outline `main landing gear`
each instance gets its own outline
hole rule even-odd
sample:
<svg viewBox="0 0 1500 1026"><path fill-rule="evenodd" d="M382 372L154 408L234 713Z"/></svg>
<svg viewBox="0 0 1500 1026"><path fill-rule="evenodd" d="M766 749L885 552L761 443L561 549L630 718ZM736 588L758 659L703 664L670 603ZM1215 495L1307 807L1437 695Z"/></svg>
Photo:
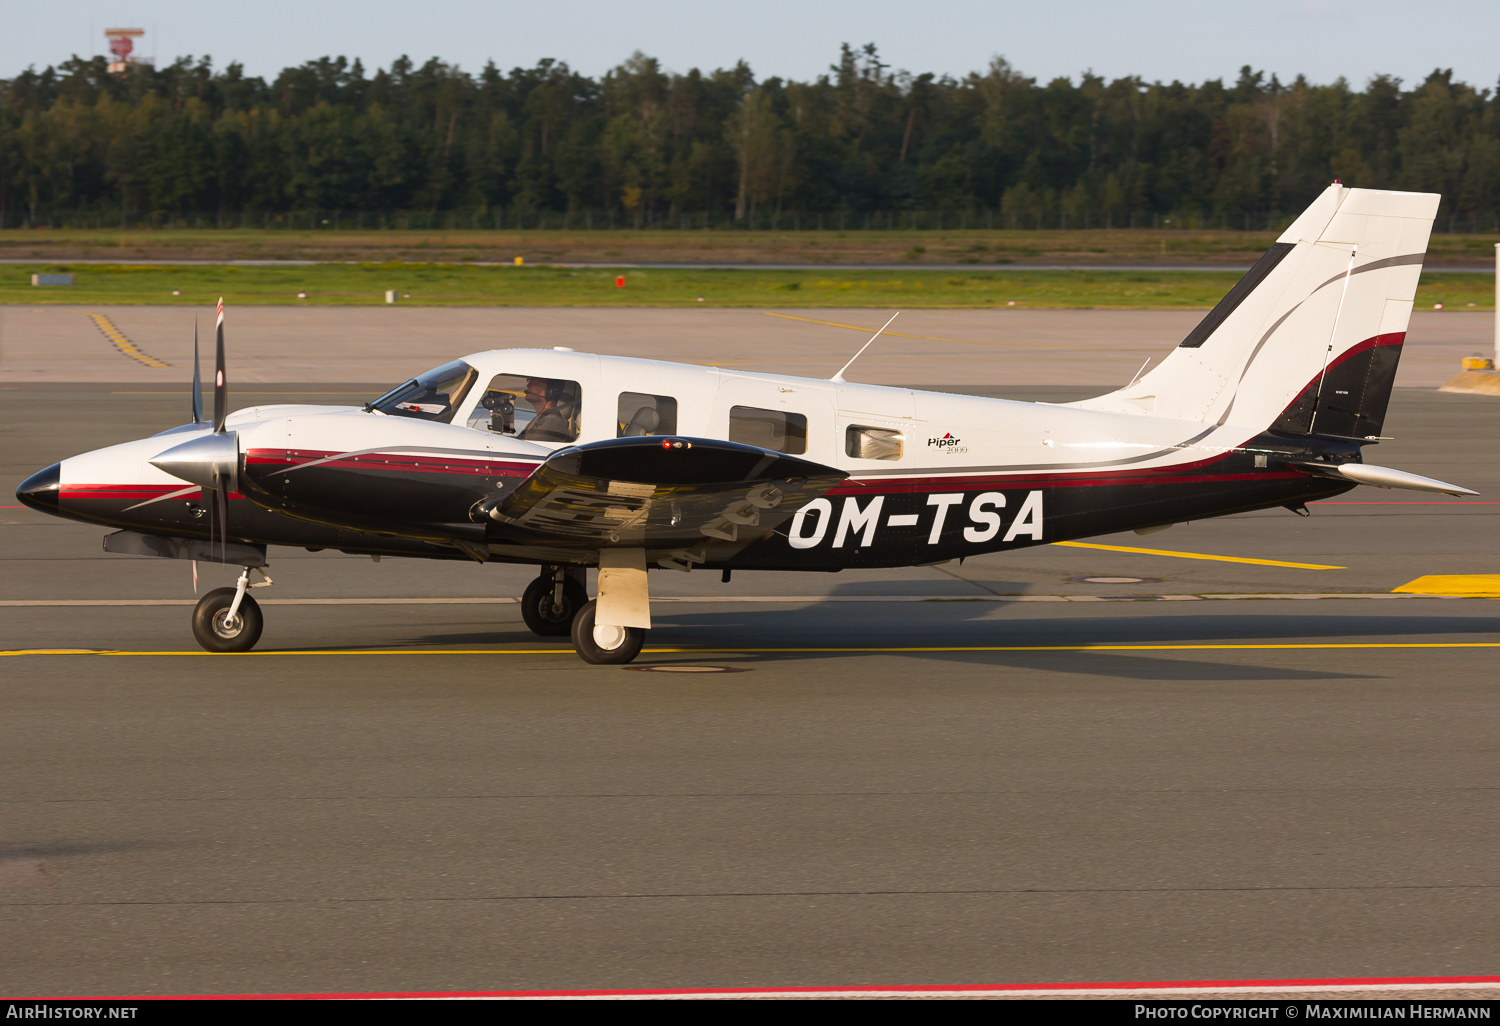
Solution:
<svg viewBox="0 0 1500 1026"><path fill-rule="evenodd" d="M542 566L539 576L527 587L521 601L523 621L539 637L569 637L577 653L586 663L612 665L629 663L640 653L650 621L644 549L607 549L600 552L598 598L589 600L584 583L583 567Z"/></svg>
<svg viewBox="0 0 1500 1026"><path fill-rule="evenodd" d="M589 601L583 578L583 568L567 568L560 566L543 566L540 575L528 585L521 599L521 613L526 626L539 637L568 637L577 614Z"/></svg>
<svg viewBox="0 0 1500 1026"><path fill-rule="evenodd" d="M645 630L638 627L596 625L597 601L589 601L579 612L572 623L571 640L576 652L586 662L598 665L614 665L630 663L639 654L645 639Z"/></svg>
<svg viewBox="0 0 1500 1026"><path fill-rule="evenodd" d="M263 616L255 599L247 593L250 588L270 586L273 582L260 568L244 567L234 587L214 589L199 600L192 614L193 633L200 646L211 652L248 652L257 643L263 628ZM262 577L262 581L252 583L249 577L252 569Z"/></svg>

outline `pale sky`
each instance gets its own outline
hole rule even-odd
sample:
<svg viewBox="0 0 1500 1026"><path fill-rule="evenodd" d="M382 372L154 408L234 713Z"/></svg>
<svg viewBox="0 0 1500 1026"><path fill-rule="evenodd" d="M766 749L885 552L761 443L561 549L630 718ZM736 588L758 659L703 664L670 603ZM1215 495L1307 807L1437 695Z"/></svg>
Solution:
<svg viewBox="0 0 1500 1026"><path fill-rule="evenodd" d="M963 75L1001 54L1018 70L1043 81L1091 70L1108 78L1137 74L1148 80L1233 80L1244 63L1289 80L1301 71L1316 83L1344 76L1357 88L1380 71L1417 83L1436 67L1453 68L1456 78L1492 90L1500 74L1500 1L1480 0L1263 0L1254 4L1191 0L1081 0L1052 4L1006 0L871 0L840 4L787 0L716 4L695 0L569 0L565 2L450 0L427 4L378 0L354 4L278 0L208 5L199 0L0 0L0 78L82 54L105 54L104 27L129 26L147 30L138 51L164 62L181 55L210 55L218 67L239 60L249 73L269 77L283 67L322 56L359 56L370 69L406 53L419 63L433 56L475 72L492 58L503 70L551 56L596 77L639 48L673 71L727 67L745 58L759 78L813 79L837 58L839 44L874 42L892 68Z"/></svg>

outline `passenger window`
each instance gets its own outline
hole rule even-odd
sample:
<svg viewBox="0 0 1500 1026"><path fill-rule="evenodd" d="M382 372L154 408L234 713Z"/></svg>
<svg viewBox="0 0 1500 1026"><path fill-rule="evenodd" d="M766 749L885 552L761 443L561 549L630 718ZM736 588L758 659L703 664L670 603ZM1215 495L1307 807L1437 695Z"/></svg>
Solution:
<svg viewBox="0 0 1500 1026"><path fill-rule="evenodd" d="M469 417L468 427L537 442L572 442L578 438L581 408L581 388L576 381L508 374L494 376Z"/></svg>
<svg viewBox="0 0 1500 1026"><path fill-rule="evenodd" d="M734 406L730 410L729 440L789 454L802 454L806 452L807 430L807 418L801 414L739 406Z"/></svg>
<svg viewBox="0 0 1500 1026"><path fill-rule="evenodd" d="M618 399L617 437L641 436L663 434L675 434L677 430L677 401L672 397L622 391Z"/></svg>
<svg viewBox="0 0 1500 1026"><path fill-rule="evenodd" d="M854 458L880 460L898 460L902 457L904 436L900 431L866 426L851 425L846 428L845 449L847 455Z"/></svg>

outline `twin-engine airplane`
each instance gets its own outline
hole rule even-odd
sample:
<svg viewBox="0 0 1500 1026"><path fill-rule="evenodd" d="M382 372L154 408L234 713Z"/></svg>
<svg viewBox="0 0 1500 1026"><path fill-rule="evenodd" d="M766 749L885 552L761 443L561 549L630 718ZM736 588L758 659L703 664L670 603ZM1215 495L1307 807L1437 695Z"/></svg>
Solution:
<svg viewBox="0 0 1500 1026"><path fill-rule="evenodd" d="M495 350L467 356L410 380L362 407L265 406L229 414L220 301L213 420L203 421L195 379L193 424L64 460L33 475L17 492L21 502L53 515L122 529L104 538L106 551L223 562L244 567L236 586L204 595L193 613L194 636L210 651L248 651L262 632L262 615L248 589L264 585L267 545L286 545L362 554L536 564L541 570L522 598L524 622L539 636L567 636L588 663L625 663L637 656L650 623L648 569L812 570L923 565L989 552L1281 506L1306 515L1305 504L1364 484L1469 495L1468 489L1362 462L1361 447L1379 439L1439 196L1346 188L1335 183L1319 197L1168 357L1126 388L1062 406L980 398L822 380L551 350ZM587 598L585 568L598 567L596 599Z"/></svg>

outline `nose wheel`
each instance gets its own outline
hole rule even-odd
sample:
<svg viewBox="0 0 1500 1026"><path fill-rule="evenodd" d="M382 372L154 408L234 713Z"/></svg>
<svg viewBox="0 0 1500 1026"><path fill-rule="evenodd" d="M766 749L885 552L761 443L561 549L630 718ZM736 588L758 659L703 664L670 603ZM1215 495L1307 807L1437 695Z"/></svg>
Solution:
<svg viewBox="0 0 1500 1026"><path fill-rule="evenodd" d="M251 650L259 639L263 628L263 616L255 599L247 593L249 588L269 586L272 580L259 568L254 568L265 580L251 584L249 575L252 568L246 567L235 586L215 589L199 600L192 614L193 635L201 647L210 652L243 652Z"/></svg>

